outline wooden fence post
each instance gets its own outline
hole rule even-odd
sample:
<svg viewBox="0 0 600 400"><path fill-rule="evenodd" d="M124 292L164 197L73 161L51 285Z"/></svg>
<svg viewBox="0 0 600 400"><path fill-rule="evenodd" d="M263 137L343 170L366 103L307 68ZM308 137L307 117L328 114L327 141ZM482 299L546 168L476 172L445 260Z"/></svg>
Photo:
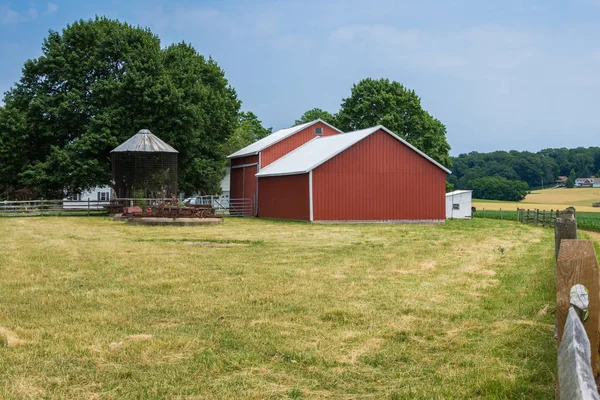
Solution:
<svg viewBox="0 0 600 400"><path fill-rule="evenodd" d="M502 210L500 207L500 219L503 220Z"/></svg>
<svg viewBox="0 0 600 400"><path fill-rule="evenodd" d="M542 225L545 226L546 226L546 211L544 208L543 212L542 221Z"/></svg>
<svg viewBox="0 0 600 400"><path fill-rule="evenodd" d="M87 216L90 216L90 199L88 196L88 203L87 212Z"/></svg>
<svg viewBox="0 0 600 400"><path fill-rule="evenodd" d="M568 313L565 324L563 337L557 353L558 365L558 383L557 398L566 399L579 399L600 400L600 396L597 389L590 362L592 352L587 334L578 313L574 307L570 307Z"/></svg>
<svg viewBox="0 0 600 400"><path fill-rule="evenodd" d="M43 198L41 199L40 208L41 216L45 215L44 214L44 200Z"/></svg>
<svg viewBox="0 0 600 400"><path fill-rule="evenodd" d="M577 239L577 224L575 218L562 217L558 217L555 221L554 227L555 231L555 257L557 260L560 251L561 241L565 239Z"/></svg>
<svg viewBox="0 0 600 400"><path fill-rule="evenodd" d="M588 240L578 240L566 239L561 241L557 264L556 278L557 300L557 319L558 345L560 346L567 316L571 305L570 296L570 289L577 284L581 284L585 286L588 292L590 313L588 318L583 324L590 342L591 354L591 366L595 378L600 370L599 355L599 333L600 288L598 264L594 248L593 242Z"/></svg>

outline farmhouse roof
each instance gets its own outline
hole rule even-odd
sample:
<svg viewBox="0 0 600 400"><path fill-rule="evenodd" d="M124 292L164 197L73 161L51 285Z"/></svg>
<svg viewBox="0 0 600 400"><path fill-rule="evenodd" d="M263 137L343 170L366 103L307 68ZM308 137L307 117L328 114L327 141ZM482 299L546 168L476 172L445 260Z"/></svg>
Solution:
<svg viewBox="0 0 600 400"><path fill-rule="evenodd" d="M277 131L229 155L228 158L235 158L244 156L253 155L292 135L316 123L320 122L341 133L343 132L335 127L320 119L318 119L313 121Z"/></svg>
<svg viewBox="0 0 600 400"><path fill-rule="evenodd" d="M152 134L150 130L143 129L110 152L159 152L178 153L178 151L153 134Z"/></svg>
<svg viewBox="0 0 600 400"><path fill-rule="evenodd" d="M422 156L443 170L447 173L452 172L383 126L379 125L377 126L352 132L329 136L317 137L313 139L269 165L255 175L259 177L307 173L345 150L363 139L380 130L384 131Z"/></svg>

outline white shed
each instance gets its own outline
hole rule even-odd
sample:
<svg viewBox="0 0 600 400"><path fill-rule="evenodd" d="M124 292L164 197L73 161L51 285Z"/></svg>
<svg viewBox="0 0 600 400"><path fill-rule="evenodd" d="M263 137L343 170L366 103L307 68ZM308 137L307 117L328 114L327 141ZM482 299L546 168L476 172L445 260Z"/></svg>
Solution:
<svg viewBox="0 0 600 400"><path fill-rule="evenodd" d="M452 192L446 193L446 218L449 219L453 218L456 219L472 219L472 190L458 190Z"/></svg>

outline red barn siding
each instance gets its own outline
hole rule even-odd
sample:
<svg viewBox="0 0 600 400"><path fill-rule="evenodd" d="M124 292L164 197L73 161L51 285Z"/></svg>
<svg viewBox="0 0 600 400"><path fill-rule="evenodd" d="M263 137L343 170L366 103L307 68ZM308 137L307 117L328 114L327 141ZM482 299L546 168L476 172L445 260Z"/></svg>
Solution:
<svg viewBox="0 0 600 400"><path fill-rule="evenodd" d="M231 169L230 176L230 198L235 199L243 198L243 178L244 168L238 168L236 169Z"/></svg>
<svg viewBox="0 0 600 400"><path fill-rule="evenodd" d="M255 174L258 172L257 165L251 165L247 167L236 168L237 165L258 164L258 155L249 156L231 159L230 194L230 198L235 199L248 198L254 201L256 190L256 179Z"/></svg>
<svg viewBox="0 0 600 400"><path fill-rule="evenodd" d="M301 146L315 137L315 128L320 127L323 129L323 136L328 136L340 133L323 123L318 122L274 144L261 152L260 162L261 160L261 169L290 152Z"/></svg>
<svg viewBox="0 0 600 400"><path fill-rule="evenodd" d="M278 218L300 220L310 220L309 189L309 178L308 174L301 174L297 175L277 176L259 178L259 188L260 198L258 210L258 216L266 218Z"/></svg>
<svg viewBox="0 0 600 400"><path fill-rule="evenodd" d="M445 220L445 172L407 146L380 130L369 136L320 166L313 170L313 212L315 221L340 220Z"/></svg>

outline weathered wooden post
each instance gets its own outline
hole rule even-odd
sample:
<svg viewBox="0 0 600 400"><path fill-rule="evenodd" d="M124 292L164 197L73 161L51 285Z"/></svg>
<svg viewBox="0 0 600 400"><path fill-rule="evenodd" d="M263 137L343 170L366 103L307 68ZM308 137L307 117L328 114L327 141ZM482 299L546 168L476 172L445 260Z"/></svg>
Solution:
<svg viewBox="0 0 600 400"><path fill-rule="evenodd" d="M88 196L88 203L87 212L87 216L90 216L90 199Z"/></svg>
<svg viewBox="0 0 600 400"><path fill-rule="evenodd" d="M561 217L557 217L554 225L555 231L555 258L558 258L561 242L564 239L577 239L577 225L576 220L573 213L563 213Z"/></svg>
<svg viewBox="0 0 600 400"><path fill-rule="evenodd" d="M600 400L591 365L591 358L592 350L590 346L590 341L585 330L584 324L589 314L589 297L585 286L578 284L571 288L570 293L571 300L560 344L558 348L557 360L558 368L558 397L564 399L581 399Z"/></svg>
<svg viewBox="0 0 600 400"><path fill-rule="evenodd" d="M500 207L500 219L503 220L502 210Z"/></svg>
<svg viewBox="0 0 600 400"><path fill-rule="evenodd" d="M590 342L591 354L591 365L594 377L600 372L599 343L598 331L599 332L600 287L598 263L592 241L566 239L561 242L557 263L556 279L557 297L557 323L558 343L560 347L568 313L571 306L571 289L574 285L581 284L587 289L590 313L588 317L583 323L586 332Z"/></svg>
<svg viewBox="0 0 600 400"><path fill-rule="evenodd" d="M545 226L546 226L546 211L544 208L543 212L542 221L542 225Z"/></svg>
<svg viewBox="0 0 600 400"><path fill-rule="evenodd" d="M41 216L45 215L44 214L44 200L43 198L41 199L40 208Z"/></svg>

